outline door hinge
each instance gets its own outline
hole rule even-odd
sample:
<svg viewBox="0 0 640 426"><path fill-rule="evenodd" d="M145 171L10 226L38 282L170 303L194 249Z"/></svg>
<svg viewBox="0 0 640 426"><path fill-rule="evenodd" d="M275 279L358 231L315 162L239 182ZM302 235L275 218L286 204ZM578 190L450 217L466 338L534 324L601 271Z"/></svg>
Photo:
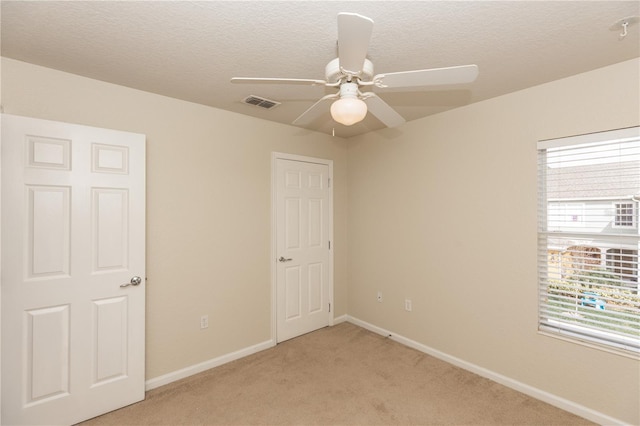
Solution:
<svg viewBox="0 0 640 426"><path fill-rule="evenodd" d="M329 303L329 312L331 312L331 303Z"/></svg>
<svg viewBox="0 0 640 426"><path fill-rule="evenodd" d="M331 178L328 178L328 186L330 189L331 185Z"/></svg>
<svg viewBox="0 0 640 426"><path fill-rule="evenodd" d="M331 242L329 239L328 244L328 249L331 250Z"/></svg>

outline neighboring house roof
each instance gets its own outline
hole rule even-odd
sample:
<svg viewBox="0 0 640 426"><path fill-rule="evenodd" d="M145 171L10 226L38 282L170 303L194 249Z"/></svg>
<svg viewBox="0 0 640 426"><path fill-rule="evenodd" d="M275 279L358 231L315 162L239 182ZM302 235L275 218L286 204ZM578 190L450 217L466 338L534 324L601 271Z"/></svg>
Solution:
<svg viewBox="0 0 640 426"><path fill-rule="evenodd" d="M629 199L634 196L640 198L640 161L629 161L625 162L589 165L570 167L550 167L546 168L547 192L547 199L578 200L601 199L606 197L622 199Z"/></svg>

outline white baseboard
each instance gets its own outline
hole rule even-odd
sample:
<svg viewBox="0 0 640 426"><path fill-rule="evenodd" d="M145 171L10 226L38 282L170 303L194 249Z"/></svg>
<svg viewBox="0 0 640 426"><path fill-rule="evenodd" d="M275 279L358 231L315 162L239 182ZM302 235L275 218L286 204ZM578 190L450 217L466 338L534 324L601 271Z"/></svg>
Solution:
<svg viewBox="0 0 640 426"><path fill-rule="evenodd" d="M148 391L156 388L210 369L227 363L261 351L272 347L276 344L274 340L270 340L219 357L191 366L160 376L150 379L145 382L145 390ZM332 326L340 323L348 321L349 318L347 314L333 318Z"/></svg>
<svg viewBox="0 0 640 426"><path fill-rule="evenodd" d="M160 376L150 379L145 382L145 390L148 391L156 388L210 369L275 346L276 344L275 340L270 340L219 357L194 365ZM348 321L349 318L347 314L333 318L332 326L340 323Z"/></svg>
<svg viewBox="0 0 640 426"><path fill-rule="evenodd" d="M148 391L156 388L210 369L227 363L253 354L275 346L275 340L269 340L216 358L197 364L157 377L150 379L145 382L145 390Z"/></svg>
<svg viewBox="0 0 640 426"><path fill-rule="evenodd" d="M341 323L343 322L347 322L349 319L348 315L345 314L334 318L333 317L333 321L332 325L336 325Z"/></svg>
<svg viewBox="0 0 640 426"><path fill-rule="evenodd" d="M382 335L407 346L484 377L532 397L599 424L604 425L625 425L626 423L597 411L539 389L479 366L447 354L420 343L394 333L390 331L358 319L347 315L347 321L378 334Z"/></svg>

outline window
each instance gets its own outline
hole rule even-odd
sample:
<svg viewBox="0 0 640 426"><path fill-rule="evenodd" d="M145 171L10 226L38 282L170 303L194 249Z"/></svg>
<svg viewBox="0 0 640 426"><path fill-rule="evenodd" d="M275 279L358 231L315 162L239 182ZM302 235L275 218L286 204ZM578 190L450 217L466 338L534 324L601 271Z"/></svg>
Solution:
<svg viewBox="0 0 640 426"><path fill-rule="evenodd" d="M640 197L640 128L634 128L538 142L538 264L539 286L539 328L542 332L631 354L636 357L640 355L640 300L638 282L638 256L640 237L636 229L637 201Z"/></svg>
<svg viewBox="0 0 640 426"><path fill-rule="evenodd" d="M638 282L638 250L622 249L609 249L607 252L607 267L615 273L620 275L623 280L627 280L630 282Z"/></svg>
<svg viewBox="0 0 640 426"><path fill-rule="evenodd" d="M615 210L614 227L636 228L635 217L635 203L631 202L626 202L622 203L615 203Z"/></svg>

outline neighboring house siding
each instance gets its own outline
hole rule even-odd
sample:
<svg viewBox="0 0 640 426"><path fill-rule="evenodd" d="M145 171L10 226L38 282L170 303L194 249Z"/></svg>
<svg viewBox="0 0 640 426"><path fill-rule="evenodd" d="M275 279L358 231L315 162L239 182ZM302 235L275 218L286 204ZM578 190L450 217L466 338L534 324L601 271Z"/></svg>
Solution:
<svg viewBox="0 0 640 426"><path fill-rule="evenodd" d="M590 240L588 236L582 237L557 239L555 244L550 240L548 256L549 276L553 279L561 279L580 270L604 270L620 274L624 285L637 288L638 276L638 245L634 243L625 244L614 238L609 241L604 235L639 235L638 206L640 182L640 161L629 161L628 162L556 167L546 168L547 190L547 230L552 232L576 234L598 234L597 242Z"/></svg>
<svg viewBox="0 0 640 426"><path fill-rule="evenodd" d="M558 199L550 200L547 206L548 216L547 226L549 231L614 233L620 235L638 235L637 216L638 212L637 203L629 194L628 197L608 200L570 199ZM619 204L630 204L634 206L632 214L632 221L629 222L626 209L623 213L623 224L631 226L616 226L616 222L620 222L620 210L615 207Z"/></svg>

